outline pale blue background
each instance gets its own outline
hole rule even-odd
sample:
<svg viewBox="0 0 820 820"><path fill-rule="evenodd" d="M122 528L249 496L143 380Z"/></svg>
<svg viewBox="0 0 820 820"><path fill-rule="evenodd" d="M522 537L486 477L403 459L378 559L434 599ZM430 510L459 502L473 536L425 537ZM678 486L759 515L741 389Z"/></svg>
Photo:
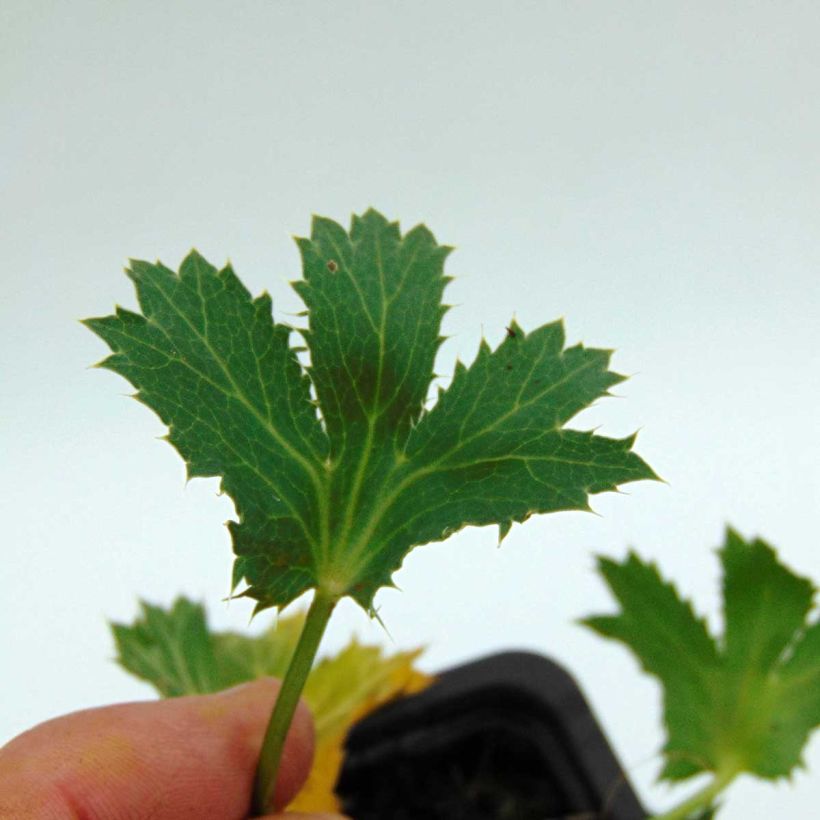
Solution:
<svg viewBox="0 0 820 820"><path fill-rule="evenodd" d="M298 276L298 255L289 235L307 232L311 211L346 220L372 203L408 228L422 220L457 251L449 260L451 312L439 372L448 373L456 353L470 360L482 331L495 344L513 313L525 328L564 315L570 339L617 348L616 368L636 376L578 422L618 436L640 427L639 449L670 483L632 486L628 495L596 498L600 515L560 514L515 527L500 551L494 530L471 530L413 554L379 604L393 641L351 604L342 607L325 645L338 648L355 629L365 639L400 648L430 644L423 666L431 671L511 645L550 652L575 670L639 790L653 808L668 805L673 796L651 783L658 768L659 691L622 649L584 632L572 620L611 605L592 569L594 552L620 556L629 544L655 559L718 625L716 547L726 522L771 540L794 567L820 580L817 548L819 469L820 167L820 12L815 2L249 2L6 1L0 6L2 366L2 592L0 596L0 740L66 710L150 694L115 667L105 619L130 619L137 595L166 604L179 591L206 601L218 626L246 627L248 604L220 605L229 578L228 498L216 498L216 480L185 482L182 461L159 437L164 429L114 374L85 369L105 348L75 320L135 302L121 269L128 255L176 263L194 245L218 264L229 257L252 290L270 289L279 318L299 305L285 281ZM743 780L730 795L726 819L811 818L820 799L820 737L806 755L812 771L776 788Z"/></svg>

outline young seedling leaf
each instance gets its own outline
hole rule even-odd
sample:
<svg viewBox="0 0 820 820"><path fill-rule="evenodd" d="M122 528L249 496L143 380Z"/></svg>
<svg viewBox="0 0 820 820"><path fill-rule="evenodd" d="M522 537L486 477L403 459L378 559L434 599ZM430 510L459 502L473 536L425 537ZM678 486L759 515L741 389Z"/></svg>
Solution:
<svg viewBox="0 0 820 820"><path fill-rule="evenodd" d="M217 691L223 687L222 675L215 656L212 638L207 626L203 607L184 598L178 598L169 610L144 602L140 602L141 616L131 625L112 623L111 627L117 650L117 660L123 668L150 684L165 698L193 694L204 694Z"/></svg>
<svg viewBox="0 0 820 820"><path fill-rule="evenodd" d="M236 560L233 577L260 608L282 607L313 587L335 600L348 594L371 613L376 592L387 585L412 547L442 539L465 526L497 524L501 535L534 513L589 508L589 496L655 474L632 450L634 438L613 439L565 428L568 421L624 378L609 370L610 351L566 346L560 321L527 333L513 322L495 351L484 342L470 367L457 366L452 382L431 409L425 410L443 318L444 262L450 248L438 244L428 229L420 225L402 236L398 226L372 210L353 218L349 232L331 220L315 217L310 238L297 239L305 275L294 285L307 307L308 327L299 329L307 344L311 365L304 369L290 340L293 328L273 322L268 295L253 299L229 267L218 270L193 251L176 274L158 263L133 262L128 272L135 284L142 314L118 308L116 315L85 321L113 350L102 364L135 384L138 397L169 426L168 438L186 460L189 476L219 476L239 516L230 526Z"/></svg>
<svg viewBox="0 0 820 820"><path fill-rule="evenodd" d="M731 529L719 554L723 569L724 634L717 640L710 635L705 623L679 595L673 585L662 578L654 565L631 553L621 564L602 557L598 566L622 610L615 615L591 617L583 622L600 634L623 642L634 652L645 670L659 679L663 685L664 719L668 734L662 778L678 781L707 770L725 778L743 772L770 779L788 777L801 762L801 753L811 731L820 724L820 620L809 621L815 589L811 581L795 574L778 561L775 551L761 539L746 541Z"/></svg>

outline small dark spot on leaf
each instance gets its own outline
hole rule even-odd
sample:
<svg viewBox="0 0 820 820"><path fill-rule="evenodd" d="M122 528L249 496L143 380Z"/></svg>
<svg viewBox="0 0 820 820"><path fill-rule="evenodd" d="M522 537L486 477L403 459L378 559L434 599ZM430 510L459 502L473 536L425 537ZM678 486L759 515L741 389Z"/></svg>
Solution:
<svg viewBox="0 0 820 820"><path fill-rule="evenodd" d="M331 259L327 263L327 268L329 272L334 273L338 270L338 264L335 260Z"/></svg>
<svg viewBox="0 0 820 820"><path fill-rule="evenodd" d="M516 334L515 330L508 326L505 328L508 338L516 338L517 334Z"/></svg>
<svg viewBox="0 0 820 820"><path fill-rule="evenodd" d="M506 370L511 370L513 366L509 363L507 363L506 366Z"/></svg>

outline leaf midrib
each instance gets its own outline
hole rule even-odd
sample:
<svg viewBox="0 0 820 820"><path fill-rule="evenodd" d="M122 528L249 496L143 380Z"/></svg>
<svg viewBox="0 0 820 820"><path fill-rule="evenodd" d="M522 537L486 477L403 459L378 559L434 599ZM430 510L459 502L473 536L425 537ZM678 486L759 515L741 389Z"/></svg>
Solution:
<svg viewBox="0 0 820 820"><path fill-rule="evenodd" d="M367 309L364 298L353 275L349 275L349 279L354 282L362 304L377 335L379 350L376 384L373 394L372 405L369 412L364 408L367 419L368 427L353 482L350 489L336 552L338 556L345 552L349 535L367 467L373 451L373 440L376 423L381 413L376 410L380 398L384 364L385 350L384 339L387 308L383 265L379 241L377 237L375 241L381 305L381 318L378 330Z"/></svg>
<svg viewBox="0 0 820 820"><path fill-rule="evenodd" d="M374 438L377 423L390 403L383 405L380 402L386 352L385 345L387 316L390 307L402 289L408 272L417 256L417 249L410 255L400 276L399 286L391 298L387 300L385 270L380 236L374 239L376 257L380 298L380 319L378 328L367 306L357 279L349 270L350 266L346 265L348 278L353 284L378 340L378 360L376 382L369 411L359 399L366 416L368 426L353 481L350 488L341 531L334 551L328 545L322 549L323 559L328 560L331 552L335 552L335 558L344 555L347 551L347 543L352 527L367 469L375 449ZM397 393L409 373L411 365L409 363L396 390ZM344 253L333 240L330 241L340 258L344 260ZM416 322L416 339L418 332L419 322ZM329 571L336 569L333 561Z"/></svg>

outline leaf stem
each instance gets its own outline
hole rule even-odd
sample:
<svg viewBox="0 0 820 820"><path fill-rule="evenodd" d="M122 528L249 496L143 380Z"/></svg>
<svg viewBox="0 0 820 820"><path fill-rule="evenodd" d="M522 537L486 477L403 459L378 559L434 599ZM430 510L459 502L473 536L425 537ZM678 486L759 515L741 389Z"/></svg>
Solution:
<svg viewBox="0 0 820 820"><path fill-rule="evenodd" d="M322 637L338 598L317 590L307 614L303 628L283 681L267 727L260 755L254 786L254 807L257 814L265 814L272 805L276 780L286 737Z"/></svg>
<svg viewBox="0 0 820 820"><path fill-rule="evenodd" d="M648 820L687 820L694 812L706 810L713 804L714 800L721 792L727 788L737 775L737 771L729 770L723 773L718 773L710 783L674 808L661 814L654 815Z"/></svg>

